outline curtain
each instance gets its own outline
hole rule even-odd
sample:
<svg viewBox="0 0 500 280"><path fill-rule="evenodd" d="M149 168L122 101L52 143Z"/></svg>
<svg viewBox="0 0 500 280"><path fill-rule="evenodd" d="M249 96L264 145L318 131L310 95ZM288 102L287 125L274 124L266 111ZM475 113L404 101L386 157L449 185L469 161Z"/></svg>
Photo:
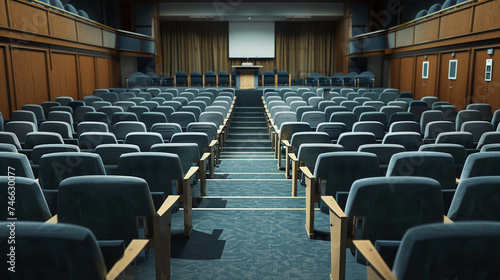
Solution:
<svg viewBox="0 0 500 280"><path fill-rule="evenodd" d="M188 74L192 71L197 71L203 74L207 71L224 71L231 73L231 65L240 65L243 59L228 59L228 22L187 22L165 21L160 24L162 45L162 63L163 71L162 76L174 76L177 71L182 71ZM289 72L293 78L304 78L313 72L318 72L323 75L330 76L335 73L336 60L339 42L336 42L337 23L333 22L275 22L275 39L276 55L274 59L258 59L253 61L255 65L263 65L262 71L273 71L275 66L278 71L285 70Z"/></svg>

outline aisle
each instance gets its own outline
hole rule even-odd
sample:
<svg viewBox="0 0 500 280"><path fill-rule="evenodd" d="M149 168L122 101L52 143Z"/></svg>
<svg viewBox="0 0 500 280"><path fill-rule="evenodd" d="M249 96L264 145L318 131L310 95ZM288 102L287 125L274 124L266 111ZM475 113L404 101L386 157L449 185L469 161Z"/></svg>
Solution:
<svg viewBox="0 0 500 280"><path fill-rule="evenodd" d="M199 186L193 188L193 231L189 240L183 237L182 211L173 215L172 222L172 279L329 279L330 263L330 242L322 239L328 238L329 226L328 216L316 210L316 229L320 232L318 240L308 239L305 229L305 195L304 188L299 188L298 197L291 197L291 181L285 179L284 172L277 169L277 161L274 157L265 120L263 107L235 107L226 144L221 156L220 164L216 167L214 179L207 179L207 196L200 197ZM140 265L139 270L142 279L155 279L147 277L151 272ZM149 260L147 266L152 268L153 263Z"/></svg>

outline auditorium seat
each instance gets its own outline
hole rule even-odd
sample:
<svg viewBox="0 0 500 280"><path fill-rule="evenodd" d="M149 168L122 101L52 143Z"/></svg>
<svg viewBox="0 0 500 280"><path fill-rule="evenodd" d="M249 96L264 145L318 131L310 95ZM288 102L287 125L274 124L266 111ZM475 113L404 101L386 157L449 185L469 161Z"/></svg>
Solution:
<svg viewBox="0 0 500 280"><path fill-rule="evenodd" d="M22 148L20 141L18 139L16 134L12 132L2 131L0 131L0 143L3 143L13 145L15 146L17 150L23 149Z"/></svg>
<svg viewBox="0 0 500 280"><path fill-rule="evenodd" d="M221 71L217 72L217 78L218 76L217 82L217 86L230 86L230 78L229 74L225 71Z"/></svg>
<svg viewBox="0 0 500 280"><path fill-rule="evenodd" d="M441 152L450 154L453 158L455 162L456 171L455 178L460 178L461 173L465 163L467 156L467 152L463 145L455 144L437 143L439 144L428 144L422 145L419 149L419 151L424 151Z"/></svg>
<svg viewBox="0 0 500 280"><path fill-rule="evenodd" d="M329 122L337 122L344 123L346 126L347 131L352 131L353 126L356 121L356 115L352 112L346 112L340 111L342 112L333 112L330 116Z"/></svg>
<svg viewBox="0 0 500 280"><path fill-rule="evenodd" d="M420 133L420 127L418 123L412 120L413 121L400 121L394 122L390 125L389 129L389 133L398 132L411 132Z"/></svg>
<svg viewBox="0 0 500 280"><path fill-rule="evenodd" d="M80 9L80 10L77 11L78 15L87 19L90 19L89 15L85 11Z"/></svg>
<svg viewBox="0 0 500 280"><path fill-rule="evenodd" d="M427 15L428 13L429 12L425 9L420 10L417 14L416 13L415 19L418 19Z"/></svg>
<svg viewBox="0 0 500 280"><path fill-rule="evenodd" d="M35 124L36 125L38 123L37 118L34 112L26 110L16 110L12 112L11 113L11 121L15 121L30 122Z"/></svg>
<svg viewBox="0 0 500 280"><path fill-rule="evenodd" d="M45 120L45 114L41 105L33 104L26 104L22 106L21 110L30 111L34 113L37 121L40 122L46 121ZM12 118L12 113L11 115L11 120Z"/></svg>
<svg viewBox="0 0 500 280"><path fill-rule="evenodd" d="M0 176L11 176L14 172L16 177L23 177L33 179L35 179L27 156L23 154L19 153L5 152L0 152Z"/></svg>
<svg viewBox="0 0 500 280"><path fill-rule="evenodd" d="M438 135L436 140L435 143L446 143L459 144L463 146L467 149L473 149L475 148L472 134L469 132L461 132L457 131L459 132L443 132Z"/></svg>
<svg viewBox="0 0 500 280"><path fill-rule="evenodd" d="M461 175L460 180L461 181L465 179L474 177L495 176L500 176L500 169L498 168L500 165L500 152L496 152L492 151L492 152L475 153L468 156L466 161Z"/></svg>
<svg viewBox="0 0 500 280"><path fill-rule="evenodd" d="M79 148L83 151L93 151L98 145L105 144L117 144L118 142L116 136L112 133L106 132L102 132L91 131L87 132L83 132L83 133L79 135L78 144Z"/></svg>
<svg viewBox="0 0 500 280"><path fill-rule="evenodd" d="M480 121L481 119L481 114L479 111L475 110L469 110L465 109L467 110L462 110L458 112L457 113L455 121L456 129L456 131L461 131L462 125L464 122L471 121Z"/></svg>
<svg viewBox="0 0 500 280"><path fill-rule="evenodd" d="M291 75L286 71L282 70L277 72L277 83L278 85L282 85L291 86Z"/></svg>
<svg viewBox="0 0 500 280"><path fill-rule="evenodd" d="M179 71L175 73L175 85L176 87L181 86L188 86L188 76L185 72Z"/></svg>
<svg viewBox="0 0 500 280"><path fill-rule="evenodd" d="M126 136L124 140L124 144L130 144L135 145L139 147L141 152L149 152L151 147L155 144L163 144L163 139L161 134L154 132L131 132L126 135Z"/></svg>
<svg viewBox="0 0 500 280"><path fill-rule="evenodd" d="M59 106L68 106L68 103L71 101L73 101L73 98L68 96L60 96L55 98L55 102L57 102L61 105Z"/></svg>
<svg viewBox="0 0 500 280"><path fill-rule="evenodd" d="M469 110L475 110L479 111L481 116L481 120L490 121L491 121L493 115L492 112L491 106L490 104L482 103L472 103L474 104L469 104L466 109Z"/></svg>
<svg viewBox="0 0 500 280"><path fill-rule="evenodd" d="M375 121L360 121L362 122L357 122L353 124L352 132L368 132L373 134L377 140L377 141L381 141L384 137L385 133L385 127L382 123Z"/></svg>
<svg viewBox="0 0 500 280"><path fill-rule="evenodd" d="M37 126L36 124L32 122L22 121L11 121L5 124L5 132L10 132L14 133L21 144L22 145L24 145L25 140L26 136L29 132L34 132L38 131Z"/></svg>
<svg viewBox="0 0 500 280"><path fill-rule="evenodd" d="M199 156L200 158L204 157L204 154L207 153L209 154L208 159L209 157L209 164L207 167L209 174L210 178L213 178L214 174L215 144L208 136L205 132L184 132L182 133L175 133L172 137L170 143L194 143L198 144L199 152ZM207 173L205 170L201 171L202 176Z"/></svg>
<svg viewBox="0 0 500 280"><path fill-rule="evenodd" d="M103 162L106 172L106 174L111 175L117 175L118 162L121 155L123 154L135 152L140 152L140 148L136 145L130 144L100 144L94 149L94 153L98 154Z"/></svg>
<svg viewBox="0 0 500 280"><path fill-rule="evenodd" d="M416 132L390 132L385 135L382 141L382 144L399 144L404 146L407 151L418 151L419 148L422 144L422 137L420 133Z"/></svg>
<svg viewBox="0 0 500 280"><path fill-rule="evenodd" d="M26 135L25 142L25 148L28 149L33 149L35 146L45 144L64 144L64 140L62 138L60 134L52 132L31 132Z"/></svg>
<svg viewBox="0 0 500 280"><path fill-rule="evenodd" d="M175 123L155 123L151 128L151 132L156 132L161 134L165 142L170 142L171 138L175 133L182 132L182 129L180 125Z"/></svg>
<svg viewBox="0 0 500 280"><path fill-rule="evenodd" d="M366 144L373 144L377 143L376 137L374 133L368 132L345 132L340 135L338 139L337 144L341 145L343 146L345 151L357 151L360 146Z"/></svg>
<svg viewBox="0 0 500 280"><path fill-rule="evenodd" d="M124 140L127 134L131 132L147 132L146 126L143 122L127 121L117 122L113 127L113 133L116 137L117 140Z"/></svg>
<svg viewBox="0 0 500 280"><path fill-rule="evenodd" d="M48 207L38 182L31 178L16 177L15 180L15 210L16 225L20 221L35 221L44 222L52 217L51 213ZM0 205L5 209L7 209L9 205L9 198L11 190L6 186L10 186L11 181L8 176L0 176L0 183L3 186L0 190ZM9 215L7 211L1 211L1 219L4 221L14 216Z"/></svg>
<svg viewBox="0 0 500 280"><path fill-rule="evenodd" d="M42 156L46 154L60 152L81 152L78 146L70 144L41 144L34 147L31 156L30 161L33 172L36 178L38 178L39 163Z"/></svg>
<svg viewBox="0 0 500 280"><path fill-rule="evenodd" d="M146 131L150 131L152 126L157 123L167 123L167 118L164 113L160 112L144 112L139 119L145 126L146 127Z"/></svg>

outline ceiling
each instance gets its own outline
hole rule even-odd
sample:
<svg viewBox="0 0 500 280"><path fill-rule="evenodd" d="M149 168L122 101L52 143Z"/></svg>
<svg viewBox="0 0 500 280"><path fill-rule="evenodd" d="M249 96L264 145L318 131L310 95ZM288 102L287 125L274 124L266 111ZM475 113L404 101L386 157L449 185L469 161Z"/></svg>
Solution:
<svg viewBox="0 0 500 280"><path fill-rule="evenodd" d="M343 17L344 11L344 2L247 2L233 0L233 1L190 2L159 2L159 12L161 20L194 21L334 21L339 20Z"/></svg>

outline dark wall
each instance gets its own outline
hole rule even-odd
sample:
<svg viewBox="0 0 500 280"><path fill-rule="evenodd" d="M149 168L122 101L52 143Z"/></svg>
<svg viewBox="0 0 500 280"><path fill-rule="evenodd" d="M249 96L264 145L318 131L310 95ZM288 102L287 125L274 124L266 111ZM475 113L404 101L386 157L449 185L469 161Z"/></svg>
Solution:
<svg viewBox="0 0 500 280"><path fill-rule="evenodd" d="M445 1L443 0L437 0L429 1L427 0L423 1L407 0L403 0L402 19L402 23L407 22L412 20L415 19L416 14L421 10L424 9L428 10L432 5L436 3L441 3L441 4Z"/></svg>
<svg viewBox="0 0 500 280"><path fill-rule="evenodd" d="M119 22L119 15L120 17L119 9L119 5L118 0L60 0L64 4L69 3L73 5L77 10L81 9L88 13L90 19L114 28L120 29Z"/></svg>

